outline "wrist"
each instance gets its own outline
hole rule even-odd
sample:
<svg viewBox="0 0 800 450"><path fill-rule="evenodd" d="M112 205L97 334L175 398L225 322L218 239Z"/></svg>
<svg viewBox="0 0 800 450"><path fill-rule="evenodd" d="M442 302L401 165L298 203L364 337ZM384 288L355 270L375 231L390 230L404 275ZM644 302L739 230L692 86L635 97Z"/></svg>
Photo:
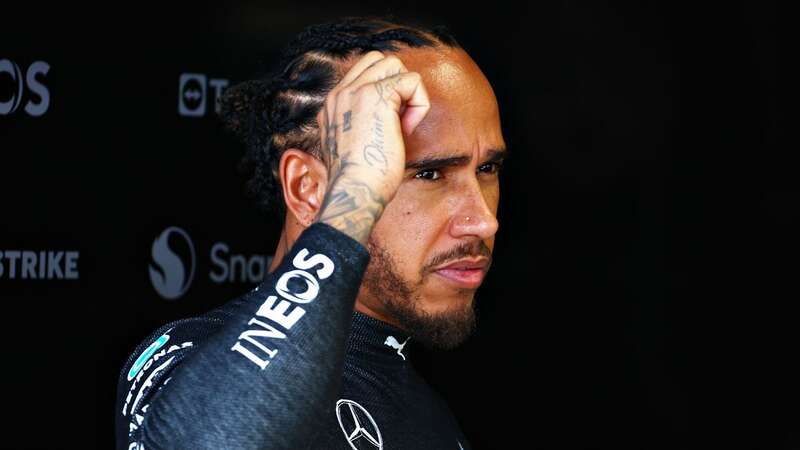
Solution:
<svg viewBox="0 0 800 450"><path fill-rule="evenodd" d="M360 171L352 173L347 173L340 171L331 184L327 192L316 221L325 223L343 232L365 246L373 226L379 218L388 202L377 189L383 188L378 182L368 181L369 176Z"/></svg>

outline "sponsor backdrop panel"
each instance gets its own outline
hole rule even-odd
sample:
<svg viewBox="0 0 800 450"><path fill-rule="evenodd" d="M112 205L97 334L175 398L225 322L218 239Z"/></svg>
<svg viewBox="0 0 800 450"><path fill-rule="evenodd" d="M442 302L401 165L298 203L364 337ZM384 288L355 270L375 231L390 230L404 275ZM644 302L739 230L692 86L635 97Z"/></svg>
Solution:
<svg viewBox="0 0 800 450"><path fill-rule="evenodd" d="M492 270L478 293L479 332L460 349L444 353L414 348L415 364L448 401L474 448L799 448L795 352L797 216L796 158L780 151L776 93L774 11L769 4L693 7L690 13L669 1L614 8L594 2L494 3L474 6L420 2L391 4L252 2L163 6L133 5L114 12L87 6L2 6L0 33L0 294L4 315L4 433L0 448L112 448L115 384L125 358L146 334L167 321L205 311L251 289L265 274L280 231L279 223L259 213L242 194L242 178L235 172L242 148L220 127L216 100L230 85L252 77L276 58L279 47L306 25L348 14L394 13L429 25L446 23L491 81L500 105L504 135L512 156L501 177L500 225Z"/></svg>

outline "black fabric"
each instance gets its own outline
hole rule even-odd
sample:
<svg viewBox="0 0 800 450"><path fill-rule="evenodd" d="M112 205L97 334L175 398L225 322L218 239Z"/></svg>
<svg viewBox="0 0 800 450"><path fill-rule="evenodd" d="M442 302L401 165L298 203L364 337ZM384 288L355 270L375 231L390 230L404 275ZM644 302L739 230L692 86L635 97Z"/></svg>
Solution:
<svg viewBox="0 0 800 450"><path fill-rule="evenodd" d="M470 449L454 417L441 397L426 384L409 363L408 334L386 323L353 310L355 299L370 255L360 243L326 224L316 223L303 232L277 269L253 291L201 316L171 322L156 330L132 352L121 372L118 387L116 421L117 448L132 450L197 449Z"/></svg>

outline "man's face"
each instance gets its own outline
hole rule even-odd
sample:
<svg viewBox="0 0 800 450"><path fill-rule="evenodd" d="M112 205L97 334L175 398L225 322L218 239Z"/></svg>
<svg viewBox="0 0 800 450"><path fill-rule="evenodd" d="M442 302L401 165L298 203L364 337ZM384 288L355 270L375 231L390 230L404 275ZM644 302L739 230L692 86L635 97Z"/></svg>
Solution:
<svg viewBox="0 0 800 450"><path fill-rule="evenodd" d="M475 292L491 262L491 254L498 225L496 215L499 198L498 164L505 148L496 99L490 85L478 67L463 50L408 49L397 54L409 70L421 73L431 101L431 109L412 135L406 138L406 170L402 184L374 227L368 243L371 259L360 290L356 308L407 330L419 341L432 347L451 348L463 341L474 328L475 320L473 305ZM453 263L460 263L448 269L442 268Z"/></svg>

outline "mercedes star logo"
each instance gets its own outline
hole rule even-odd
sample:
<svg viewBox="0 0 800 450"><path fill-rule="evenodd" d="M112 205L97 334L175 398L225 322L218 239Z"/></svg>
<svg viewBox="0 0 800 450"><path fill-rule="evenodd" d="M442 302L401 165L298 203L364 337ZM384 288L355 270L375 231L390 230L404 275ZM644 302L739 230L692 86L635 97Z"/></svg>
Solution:
<svg viewBox="0 0 800 450"><path fill-rule="evenodd" d="M368 411L363 407L354 401L345 399L339 399L336 405L336 414L341 428L348 442L353 450L363 450L367 449L372 450L383 450L383 444L382 437L376 423ZM368 424L364 419L368 420Z"/></svg>

